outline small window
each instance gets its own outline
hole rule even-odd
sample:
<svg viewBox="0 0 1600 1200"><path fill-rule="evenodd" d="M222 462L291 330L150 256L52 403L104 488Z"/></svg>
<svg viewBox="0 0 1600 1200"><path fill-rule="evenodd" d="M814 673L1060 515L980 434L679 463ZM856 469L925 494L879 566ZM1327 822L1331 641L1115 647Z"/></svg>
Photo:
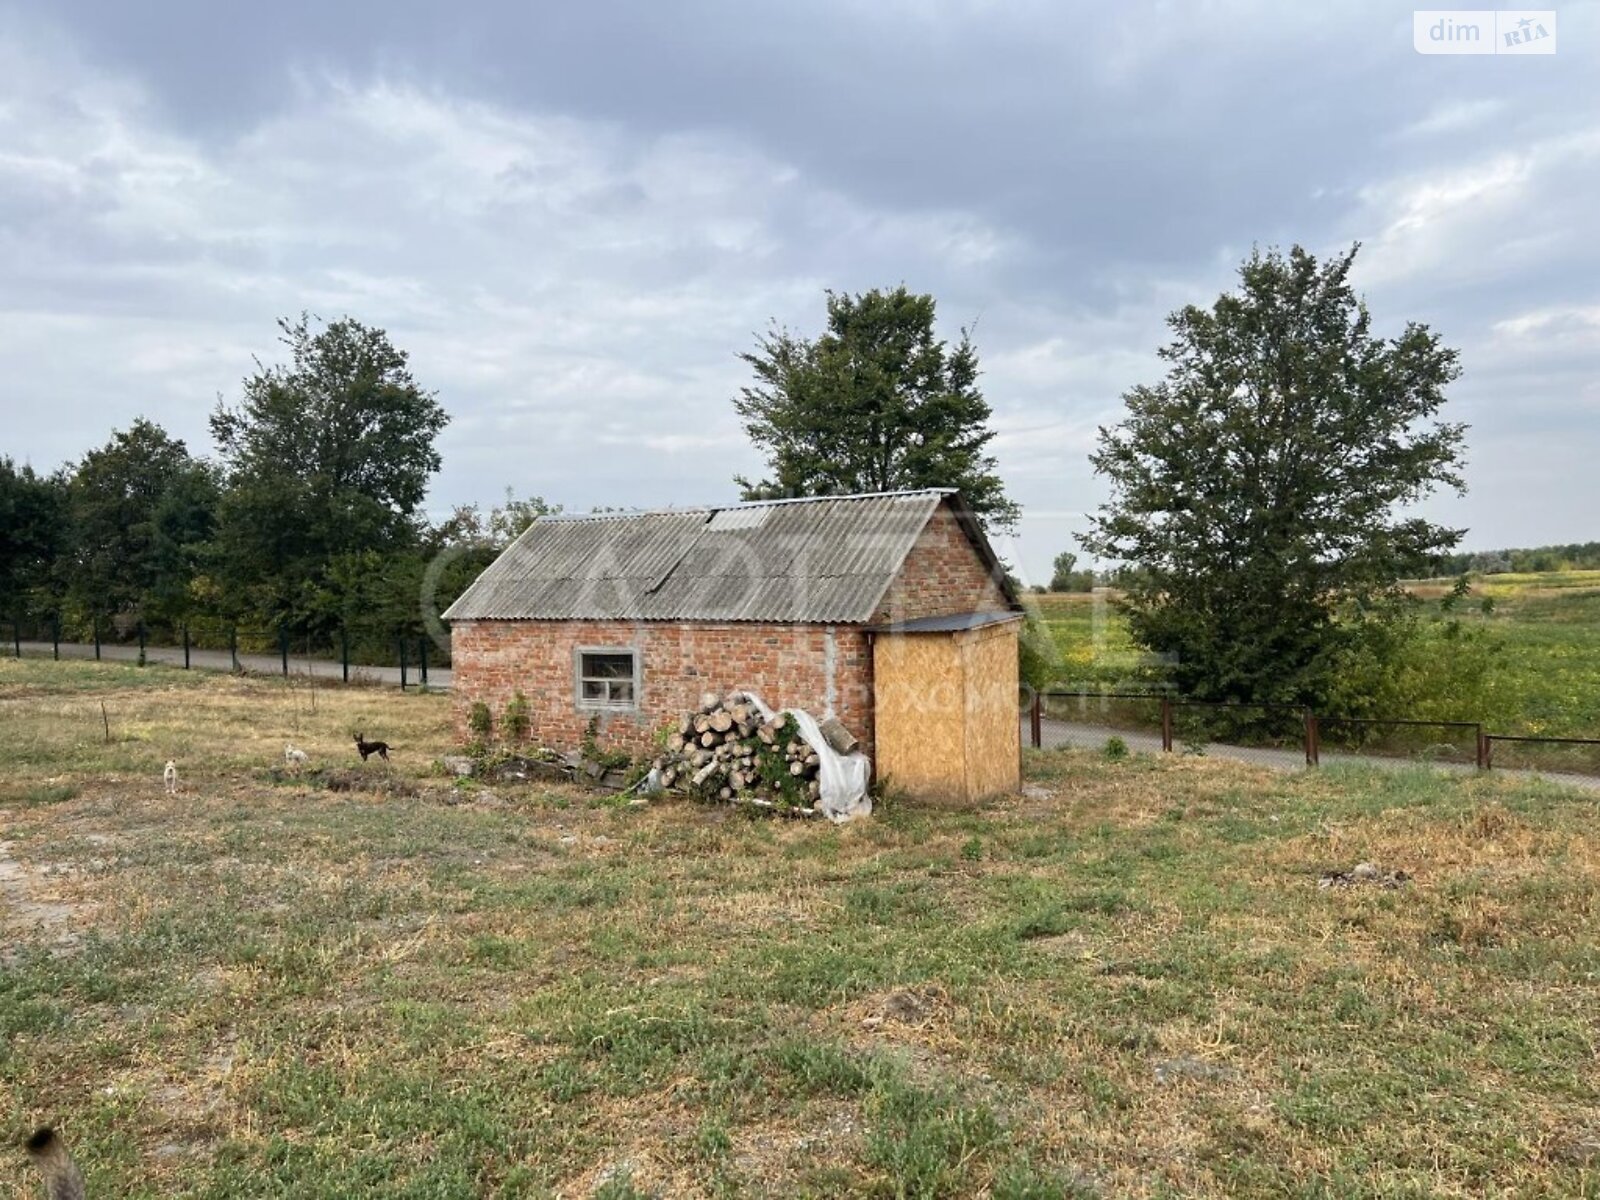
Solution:
<svg viewBox="0 0 1600 1200"><path fill-rule="evenodd" d="M578 699L581 707L631 709L636 706L638 657L633 650L580 650L577 655Z"/></svg>

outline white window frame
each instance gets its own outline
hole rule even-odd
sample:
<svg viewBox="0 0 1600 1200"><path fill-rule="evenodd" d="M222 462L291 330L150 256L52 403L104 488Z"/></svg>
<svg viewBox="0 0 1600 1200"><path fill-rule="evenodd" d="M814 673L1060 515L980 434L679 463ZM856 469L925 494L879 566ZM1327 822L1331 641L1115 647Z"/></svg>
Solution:
<svg viewBox="0 0 1600 1200"><path fill-rule="evenodd" d="M582 645L575 647L573 661L575 703L580 710L602 712L634 712L640 709L642 690L642 654L636 646L612 646ZM633 665L631 681L632 700L625 702L587 698L584 694L584 657L592 655L628 655ZM620 681L605 678L607 684ZM587 677L594 680L600 677Z"/></svg>

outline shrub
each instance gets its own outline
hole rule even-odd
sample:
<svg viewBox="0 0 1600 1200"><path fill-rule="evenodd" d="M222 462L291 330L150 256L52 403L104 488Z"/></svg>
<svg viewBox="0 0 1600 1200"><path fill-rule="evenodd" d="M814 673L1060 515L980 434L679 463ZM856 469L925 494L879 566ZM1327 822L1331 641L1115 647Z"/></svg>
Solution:
<svg viewBox="0 0 1600 1200"><path fill-rule="evenodd" d="M520 742L526 740L531 726L528 701L519 689L507 704L501 722L503 734L510 742Z"/></svg>
<svg viewBox="0 0 1600 1200"><path fill-rule="evenodd" d="M484 701L474 701L470 708L467 723L469 729L475 736L475 740L485 741L491 736L493 723L491 710Z"/></svg>
<svg viewBox="0 0 1600 1200"><path fill-rule="evenodd" d="M1126 759L1130 753L1125 741L1120 736L1113 736L1107 739L1103 751L1104 756L1109 760L1116 761Z"/></svg>

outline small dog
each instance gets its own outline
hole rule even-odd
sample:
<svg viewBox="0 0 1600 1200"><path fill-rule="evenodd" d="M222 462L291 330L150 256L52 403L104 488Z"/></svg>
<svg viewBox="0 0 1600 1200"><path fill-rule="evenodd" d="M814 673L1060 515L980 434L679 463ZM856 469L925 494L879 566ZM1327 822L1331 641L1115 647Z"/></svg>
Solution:
<svg viewBox="0 0 1600 1200"><path fill-rule="evenodd" d="M85 1200L85 1186L81 1173L68 1152L63 1142L53 1129L45 1127L37 1130L26 1142L26 1150L43 1179L49 1200Z"/></svg>
<svg viewBox="0 0 1600 1200"><path fill-rule="evenodd" d="M358 732L354 734L355 745L364 763L374 752L387 763L389 756L389 747L387 743L382 741L366 742L362 733Z"/></svg>
<svg viewBox="0 0 1600 1200"><path fill-rule="evenodd" d="M285 762L288 767L295 768L306 765L309 761L308 755L290 743L286 745L284 754Z"/></svg>
<svg viewBox="0 0 1600 1200"><path fill-rule="evenodd" d="M174 760L168 760L164 766L163 777L166 793L174 796L177 792L177 769Z"/></svg>

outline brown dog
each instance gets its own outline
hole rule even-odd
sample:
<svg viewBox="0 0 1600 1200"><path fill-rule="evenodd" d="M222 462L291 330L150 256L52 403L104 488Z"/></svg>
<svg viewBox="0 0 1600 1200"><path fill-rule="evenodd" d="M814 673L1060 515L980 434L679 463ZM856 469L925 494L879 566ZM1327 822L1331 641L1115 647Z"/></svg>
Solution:
<svg viewBox="0 0 1600 1200"><path fill-rule="evenodd" d="M37 1130L26 1142L27 1152L43 1179L49 1200L84 1200L86 1192L83 1177L61 1139L52 1128L45 1127Z"/></svg>

